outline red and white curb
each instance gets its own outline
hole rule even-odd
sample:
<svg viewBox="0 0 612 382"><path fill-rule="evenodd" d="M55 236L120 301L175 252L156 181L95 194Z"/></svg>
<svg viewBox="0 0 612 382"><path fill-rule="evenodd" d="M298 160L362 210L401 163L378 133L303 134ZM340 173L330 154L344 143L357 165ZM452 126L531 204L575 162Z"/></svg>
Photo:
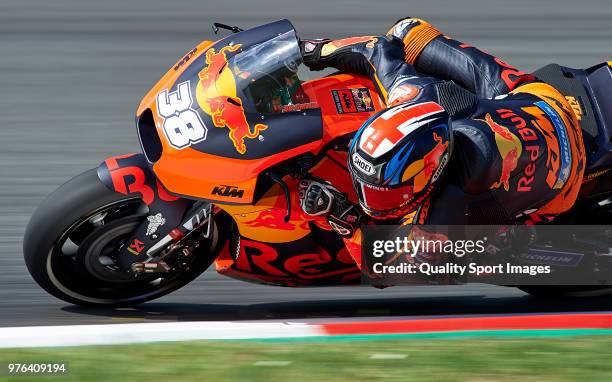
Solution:
<svg viewBox="0 0 612 382"><path fill-rule="evenodd" d="M0 348L47 347L91 345L130 344L170 341L203 340L269 339L372 335L485 331L557 330L562 329L612 329L612 313L600 313L598 314L553 314L441 318L415 319L375 321L337 322L316 324L272 322L181 322L59 326L18 327L0 328Z"/></svg>
<svg viewBox="0 0 612 382"><path fill-rule="evenodd" d="M480 331L543 330L576 329L612 329L612 313L578 313L576 314L543 314L525 315L466 317L461 317L384 321L373 322L372 321L324 324L324 330L330 335L355 335L421 333Z"/></svg>

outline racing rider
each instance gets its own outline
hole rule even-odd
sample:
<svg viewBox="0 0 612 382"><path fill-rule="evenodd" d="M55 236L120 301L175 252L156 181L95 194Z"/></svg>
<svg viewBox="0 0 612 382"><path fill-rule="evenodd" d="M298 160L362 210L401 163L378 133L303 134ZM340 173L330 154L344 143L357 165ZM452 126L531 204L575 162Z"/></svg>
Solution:
<svg viewBox="0 0 612 382"><path fill-rule="evenodd" d="M305 179L300 184L301 205L307 214L326 216L331 226L344 237L349 249L358 250L361 224L380 222L402 224L530 224L549 221L572 207L576 200L585 168L585 154L580 125L567 100L554 88L479 49L443 35L426 21L415 18L404 18L396 23L385 36L367 36L336 40L302 40L301 47L305 64L315 71L331 66L341 71L369 76L388 107L370 118L356 134L349 149L348 164L361 209L354 205L330 184L316 179Z"/></svg>

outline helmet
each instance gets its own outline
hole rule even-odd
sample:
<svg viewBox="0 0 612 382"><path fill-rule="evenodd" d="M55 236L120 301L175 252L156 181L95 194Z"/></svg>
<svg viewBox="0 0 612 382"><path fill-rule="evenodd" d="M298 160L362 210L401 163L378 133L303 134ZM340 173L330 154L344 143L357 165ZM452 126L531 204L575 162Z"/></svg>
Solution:
<svg viewBox="0 0 612 382"><path fill-rule="evenodd" d="M449 114L436 102L402 103L381 111L369 119L357 133L352 142L349 151L348 165L361 206L368 215L378 219L388 219L404 216L414 211L431 193L440 179L452 153L452 137Z"/></svg>

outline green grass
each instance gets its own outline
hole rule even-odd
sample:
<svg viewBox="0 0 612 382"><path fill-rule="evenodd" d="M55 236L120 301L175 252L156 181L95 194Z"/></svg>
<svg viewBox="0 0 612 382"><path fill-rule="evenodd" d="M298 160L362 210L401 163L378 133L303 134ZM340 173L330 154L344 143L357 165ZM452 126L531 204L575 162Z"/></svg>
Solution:
<svg viewBox="0 0 612 382"><path fill-rule="evenodd" d="M164 343L142 345L0 350L0 364L11 362L61 361L69 363L70 372L67 376L47 377L18 376L9 378L4 371L0 371L0 380L19 381L187 381L305 381L327 382L340 381L468 381L473 382L494 381L498 382L517 381L612 381L612 335L551 338L499 338L401 339L362 341L334 341L312 342L203 341ZM371 360L371 354L406 354L406 359ZM290 361L289 366L255 366L256 361Z"/></svg>

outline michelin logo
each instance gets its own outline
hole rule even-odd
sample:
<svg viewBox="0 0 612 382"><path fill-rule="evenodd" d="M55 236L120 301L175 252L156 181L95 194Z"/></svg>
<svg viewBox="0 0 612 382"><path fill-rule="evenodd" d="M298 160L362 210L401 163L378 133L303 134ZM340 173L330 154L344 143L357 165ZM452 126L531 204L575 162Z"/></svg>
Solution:
<svg viewBox="0 0 612 382"><path fill-rule="evenodd" d="M149 236L155 234L160 226L164 225L166 221L164 217L163 217L161 213L157 213L156 215L151 215L147 217L148 223L146 235Z"/></svg>

